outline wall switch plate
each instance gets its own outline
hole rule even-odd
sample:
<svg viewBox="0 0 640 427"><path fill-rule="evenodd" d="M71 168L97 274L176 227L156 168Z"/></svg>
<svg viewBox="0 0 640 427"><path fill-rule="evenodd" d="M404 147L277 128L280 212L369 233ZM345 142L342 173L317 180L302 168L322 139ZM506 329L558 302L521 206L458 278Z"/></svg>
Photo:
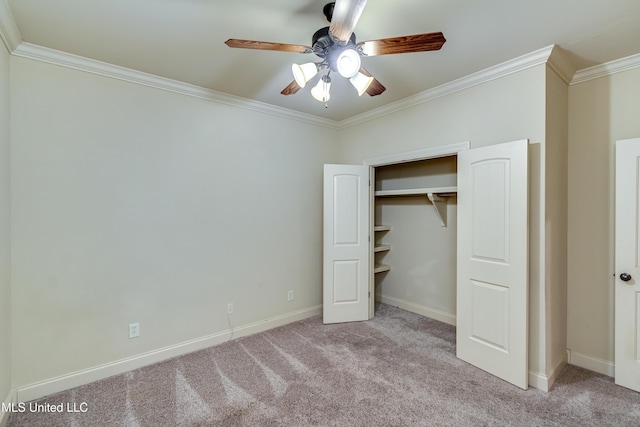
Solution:
<svg viewBox="0 0 640 427"><path fill-rule="evenodd" d="M294 292L293 290L289 290L287 294L287 300L289 301L293 301L294 299Z"/></svg>
<svg viewBox="0 0 640 427"><path fill-rule="evenodd" d="M139 323L133 323L129 325L129 338L135 338L139 337L140 333L140 328Z"/></svg>
<svg viewBox="0 0 640 427"><path fill-rule="evenodd" d="M228 303L227 306L227 313L228 315L232 315L234 312L234 308L233 303Z"/></svg>

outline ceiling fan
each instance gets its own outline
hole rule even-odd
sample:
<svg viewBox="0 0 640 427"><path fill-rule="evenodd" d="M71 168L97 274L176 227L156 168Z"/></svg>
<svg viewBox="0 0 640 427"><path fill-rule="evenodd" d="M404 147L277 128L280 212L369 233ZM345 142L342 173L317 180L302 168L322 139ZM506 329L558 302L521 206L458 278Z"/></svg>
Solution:
<svg viewBox="0 0 640 427"><path fill-rule="evenodd" d="M324 5L323 12L331 26L321 28L313 34L311 46L297 45L238 39L230 39L225 42L229 47L236 48L293 52L308 54L312 53L319 57L320 61L292 65L294 80L280 92L284 95L295 94L311 80L318 73L323 72L318 84L310 91L316 100L326 103L330 97L331 73L336 72L350 81L361 96L365 92L372 96L380 95L387 89L361 65L361 57L439 50L446 41L442 33L437 32L358 42L353 31L368 0L338 0Z"/></svg>

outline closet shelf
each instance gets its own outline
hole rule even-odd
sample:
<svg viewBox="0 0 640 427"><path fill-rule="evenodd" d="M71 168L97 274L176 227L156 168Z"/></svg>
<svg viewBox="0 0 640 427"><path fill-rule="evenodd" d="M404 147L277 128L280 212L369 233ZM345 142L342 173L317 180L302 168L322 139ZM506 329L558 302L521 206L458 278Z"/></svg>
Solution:
<svg viewBox="0 0 640 427"><path fill-rule="evenodd" d="M374 252L380 252L389 251L391 250L391 246L389 245L380 245L374 247Z"/></svg>
<svg viewBox="0 0 640 427"><path fill-rule="evenodd" d="M426 196L432 204L440 220L443 227L447 227L447 202L446 197L457 195L457 186L452 186L448 187L443 187L421 188L412 189L386 190L375 191L375 197L417 196Z"/></svg>
<svg viewBox="0 0 640 427"><path fill-rule="evenodd" d="M386 197L409 196L416 196L432 194L436 194L441 197L452 196L457 194L457 186L451 186L447 187L443 187L421 188L410 189L388 190L383 190L375 191L375 197Z"/></svg>
<svg viewBox="0 0 640 427"><path fill-rule="evenodd" d="M380 232L387 231L391 230L391 226L387 225L378 225L374 226L374 232Z"/></svg>
<svg viewBox="0 0 640 427"><path fill-rule="evenodd" d="M392 270L390 265L380 264L376 264L374 269L374 273L379 273Z"/></svg>

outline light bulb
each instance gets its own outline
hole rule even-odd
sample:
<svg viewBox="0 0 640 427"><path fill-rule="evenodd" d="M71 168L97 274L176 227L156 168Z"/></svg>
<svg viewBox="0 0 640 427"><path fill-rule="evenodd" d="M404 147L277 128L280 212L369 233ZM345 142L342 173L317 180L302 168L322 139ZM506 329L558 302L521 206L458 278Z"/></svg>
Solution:
<svg viewBox="0 0 640 427"><path fill-rule="evenodd" d="M336 68L339 74L346 78L350 78L357 74L360 68L361 64L360 56L356 50L350 48L346 48L338 56L336 62Z"/></svg>

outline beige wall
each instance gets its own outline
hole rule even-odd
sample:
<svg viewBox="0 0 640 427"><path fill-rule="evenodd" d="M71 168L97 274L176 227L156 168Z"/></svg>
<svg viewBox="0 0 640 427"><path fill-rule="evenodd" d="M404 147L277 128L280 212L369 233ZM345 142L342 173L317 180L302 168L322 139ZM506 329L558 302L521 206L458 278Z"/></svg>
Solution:
<svg viewBox="0 0 640 427"><path fill-rule="evenodd" d="M545 66L540 65L477 86L406 109L342 130L340 136L341 160L347 163L361 163L363 159L425 148L470 141L472 148L527 138L536 144L544 140Z"/></svg>
<svg viewBox="0 0 640 427"><path fill-rule="evenodd" d="M12 252L14 386L20 387L229 330L226 303L235 303L234 326L245 325L321 304L322 210L322 166L336 158L334 130L16 57L11 59L12 83ZM141 338L128 339L128 323L140 322ZM287 290L295 290L295 301L287 302Z"/></svg>
<svg viewBox="0 0 640 427"><path fill-rule="evenodd" d="M358 164L367 158L444 145L470 141L472 148L528 138L532 143L530 154L531 158L530 257L530 372L545 375L547 370L545 355L546 344L544 315L541 311L545 305L541 270L544 253L543 240L540 230L544 229L544 203L540 198L541 190L544 186L544 178L541 174L541 148L545 139L546 65L539 65L444 97L342 130L340 134L341 162ZM433 234L433 245L449 247L450 233ZM417 208L413 220L417 224L429 219ZM417 272L424 270L424 260L418 259L415 265L405 267ZM407 299L417 296L409 289L395 290L394 295L406 294ZM417 303L427 306L432 304L424 292ZM451 309L450 303L446 301L448 295L444 293L440 309ZM415 280L429 280L424 274Z"/></svg>
<svg viewBox="0 0 640 427"><path fill-rule="evenodd" d="M10 275L11 266L10 261L10 211L9 207L10 201L10 150L9 80L9 54L4 45L0 42L0 402L4 402L8 396L11 388L11 325L10 318L11 308ZM0 423L3 415L0 412Z"/></svg>
<svg viewBox="0 0 640 427"><path fill-rule="evenodd" d="M614 181L614 145L616 140L640 137L640 68L570 86L569 94L569 113L568 210L569 214L568 239L568 346L574 357L599 366L608 364L612 367L614 356Z"/></svg>
<svg viewBox="0 0 640 427"><path fill-rule="evenodd" d="M544 259L545 281L545 296L547 311L545 326L547 340L546 341L547 374L553 374L550 370L566 361L567 335L567 179L568 133L568 85L555 72L547 68L546 104L545 181L545 205L544 228L545 240Z"/></svg>

